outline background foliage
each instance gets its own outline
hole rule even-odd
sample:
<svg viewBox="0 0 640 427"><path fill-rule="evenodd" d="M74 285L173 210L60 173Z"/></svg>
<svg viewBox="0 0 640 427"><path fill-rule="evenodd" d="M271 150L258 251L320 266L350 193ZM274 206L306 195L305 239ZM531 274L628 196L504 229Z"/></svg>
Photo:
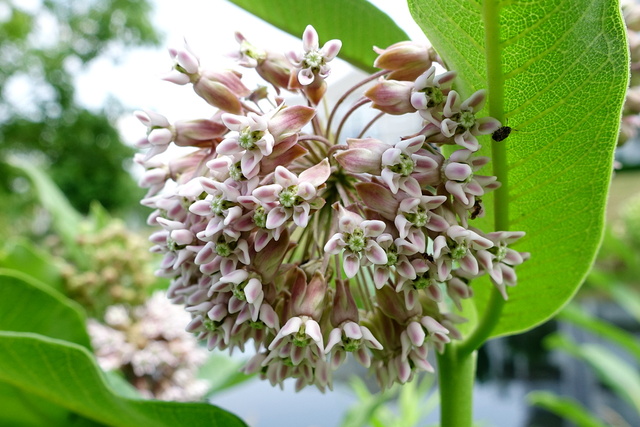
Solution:
<svg viewBox="0 0 640 427"><path fill-rule="evenodd" d="M86 213L92 200L99 200L106 208L124 210L136 205L142 192L137 188L126 169L135 151L123 145L114 124L122 109L115 100L96 112L78 104L74 82L75 74L98 58L110 58L114 61L128 47L159 43L159 34L150 21L151 4L147 1L120 0L73 2L59 0L45 0L39 9L29 10L13 2L4 3L9 10L0 26L0 108L0 159L15 154L29 154L31 160L49 171L54 181L69 198L73 206ZM11 202L3 204L4 217L28 207L27 200L11 196L16 189L15 173L0 162L0 197ZM13 85L27 88L19 98L7 96Z"/></svg>

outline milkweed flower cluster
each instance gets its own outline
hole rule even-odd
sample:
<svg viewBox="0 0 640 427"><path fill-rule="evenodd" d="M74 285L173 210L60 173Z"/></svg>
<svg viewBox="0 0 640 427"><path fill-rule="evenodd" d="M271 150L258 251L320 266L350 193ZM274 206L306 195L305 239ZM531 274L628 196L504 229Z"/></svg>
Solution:
<svg viewBox="0 0 640 427"><path fill-rule="evenodd" d="M122 304L131 306L142 305L147 298L149 290L157 281L150 266L152 261L145 238L130 231L121 221L113 220L100 229L83 231L74 239L82 258L59 249L66 247L55 239L51 243L56 254L60 256L61 273L66 293L83 306L91 317L103 318L109 306Z"/></svg>
<svg viewBox="0 0 640 427"><path fill-rule="evenodd" d="M139 145L150 149L136 159L146 170L140 184L150 190L142 203L154 209L148 221L160 230L152 235L153 251L165 254L158 274L172 279L167 295L175 304L183 304L193 320L185 327L212 349L244 350L250 342L257 351L244 368L280 386L286 378L296 378L296 390L312 384L323 390L331 385L331 374L351 355L375 374L382 387L409 381L417 371L433 371L427 359L431 346L441 352L452 339L461 338L456 325L465 320L451 310L473 294L470 281L486 273L506 298L506 287L516 285L515 268L528 256L509 247L524 234L504 231L487 233L469 224L484 213L482 196L500 186L495 177L478 174L489 158L477 156L478 136L490 134L501 126L496 119L479 116L485 101L485 91L478 91L465 100L452 88L456 72L437 73L432 63L438 58L429 47L407 42L379 50L377 64L386 68L354 87L370 86L334 130L332 113L325 122L317 105L324 99L331 63L342 46L336 39L320 45L316 31L310 26L304 31L302 51L284 55L254 46L241 34L235 34L241 48L234 56L240 65L257 72L273 90L245 88L239 72L201 70L198 58L188 50L170 52L175 64L168 81L197 84L210 76L223 76L195 91L217 109L210 118L173 123L154 112L136 113L149 132ZM352 111L368 104L388 114L419 114L425 125L420 132L385 141L369 137L340 139L339 130ZM194 147L182 156L160 161L156 155L173 141L174 145ZM290 105L278 95L289 91L303 96L305 105ZM446 143L460 148L447 158L439 148Z"/></svg>
<svg viewBox="0 0 640 427"><path fill-rule="evenodd" d="M198 370L208 358L208 352L200 347L192 335L184 331L183 322L188 321L189 316L178 307L170 303L163 292L155 292L145 303L134 307L123 305L111 305L106 310L103 323L93 319L88 320L88 331L100 366L107 371L120 370L128 381L139 390L144 397L175 401L196 401L201 399L211 386L208 381L197 378Z"/></svg>

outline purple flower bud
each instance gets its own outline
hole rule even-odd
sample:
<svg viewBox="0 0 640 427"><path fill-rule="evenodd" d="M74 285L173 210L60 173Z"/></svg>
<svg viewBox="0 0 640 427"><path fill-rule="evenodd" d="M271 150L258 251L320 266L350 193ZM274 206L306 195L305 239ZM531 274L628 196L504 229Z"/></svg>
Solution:
<svg viewBox="0 0 640 427"><path fill-rule="evenodd" d="M174 125L175 136L174 141L177 146L198 146L204 143L209 143L212 141L220 141L224 134L228 132L227 128L218 116L215 116L214 119L204 119L185 121L177 121Z"/></svg>
<svg viewBox="0 0 640 427"><path fill-rule="evenodd" d="M428 45L410 41L405 41L391 45L384 50L374 46L374 51L379 54L374 63L374 67L393 71L386 77L390 80L394 80L413 81L431 67L436 55L432 48Z"/></svg>
<svg viewBox="0 0 640 427"><path fill-rule="evenodd" d="M413 83L404 81L388 80L380 78L377 84L368 89L364 95L373 102L372 107L380 110L386 113L394 115L400 115L414 112L417 110L411 104L411 94L413 87Z"/></svg>
<svg viewBox="0 0 640 427"><path fill-rule="evenodd" d="M332 326L337 327L343 323L348 321L358 323L359 319L358 308L352 295L348 281L336 280L336 291L334 297L333 305L330 318Z"/></svg>
<svg viewBox="0 0 640 427"><path fill-rule="evenodd" d="M322 315L327 289L327 283L323 275L318 271L312 276L311 280L307 283L307 279L303 269L295 268L295 279L291 293L291 313L295 316L308 316L314 319L319 320Z"/></svg>

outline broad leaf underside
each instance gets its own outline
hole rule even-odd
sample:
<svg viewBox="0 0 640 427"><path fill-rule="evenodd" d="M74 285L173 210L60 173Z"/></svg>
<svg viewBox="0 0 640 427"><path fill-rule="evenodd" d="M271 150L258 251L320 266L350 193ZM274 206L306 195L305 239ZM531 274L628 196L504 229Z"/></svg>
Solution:
<svg viewBox="0 0 640 427"><path fill-rule="evenodd" d="M626 37L617 3L603 0L582 0L578 1L502 2L499 17L500 44L504 93L504 116L515 130L508 139L499 143L507 146L509 229L526 231L527 235L515 249L532 252L532 258L518 269L519 285L509 290L510 296L493 336L515 333L531 328L551 317L574 295L591 265L601 238L605 204L612 171L613 154L628 77ZM462 81L458 88L465 96L487 86L487 66L485 58L485 35L481 3L445 0L426 1L408 0L414 17L450 68L458 71ZM480 314L484 312L492 285L485 279L474 284L476 306ZM483 229L493 229L493 217L490 213L479 223ZM487 137L481 154L490 155L490 141ZM493 209L493 197L486 197L487 211ZM486 175L491 173L491 165L486 167Z"/></svg>

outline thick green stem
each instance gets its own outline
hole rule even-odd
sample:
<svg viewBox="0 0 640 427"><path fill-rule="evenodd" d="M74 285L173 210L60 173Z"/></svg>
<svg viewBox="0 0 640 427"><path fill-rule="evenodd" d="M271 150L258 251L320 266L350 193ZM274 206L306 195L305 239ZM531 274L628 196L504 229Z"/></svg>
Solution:
<svg viewBox="0 0 640 427"><path fill-rule="evenodd" d="M488 0L483 3L483 18L485 29L485 45L487 65L487 85L489 105L489 114L504 123L504 78L502 67L499 18L500 14L500 2L495 0ZM506 143L492 141L492 157L493 173L501 184L500 188L496 189L493 196L494 229L504 231L509 230L508 169ZM504 304L504 300L498 290L494 288L487 306L475 330L461 346L460 351L464 353L469 353L480 347L489 337L500 318Z"/></svg>
<svg viewBox="0 0 640 427"><path fill-rule="evenodd" d="M476 367L476 352L460 353L455 345L448 345L444 353L438 355L439 386L441 406L441 416L440 427L471 427L473 422L473 390Z"/></svg>
<svg viewBox="0 0 640 427"><path fill-rule="evenodd" d="M472 409L477 350L490 336L500 318L504 304L502 296L497 289L493 289L488 303L474 331L459 346L449 345L444 354L438 356L440 393L441 399L441 427L471 427L473 420L473 413ZM484 0L482 12L485 30L485 45L487 65L487 86L489 106L489 114L504 123L504 79L502 69L500 38L500 2L496 0ZM509 230L508 193L508 173L506 143L492 141L492 153L493 173L503 185L494 192L494 230Z"/></svg>
<svg viewBox="0 0 640 427"><path fill-rule="evenodd" d="M504 304L504 299L498 290L493 288L490 298L483 316L474 330L459 346L458 350L460 354L469 354L478 349L487 339L494 328L497 324L500 318Z"/></svg>

